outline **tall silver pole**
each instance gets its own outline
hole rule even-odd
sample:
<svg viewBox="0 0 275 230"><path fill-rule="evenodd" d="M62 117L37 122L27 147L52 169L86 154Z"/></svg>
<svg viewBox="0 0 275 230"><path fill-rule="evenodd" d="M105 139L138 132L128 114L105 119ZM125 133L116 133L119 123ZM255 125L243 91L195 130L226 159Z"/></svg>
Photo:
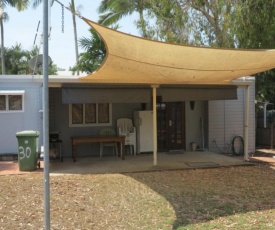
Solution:
<svg viewBox="0 0 275 230"><path fill-rule="evenodd" d="M46 230L50 230L50 202L49 169L49 123L48 119L49 115L48 104L49 99L48 98L48 0L43 0L43 134L44 156L44 218L45 228Z"/></svg>

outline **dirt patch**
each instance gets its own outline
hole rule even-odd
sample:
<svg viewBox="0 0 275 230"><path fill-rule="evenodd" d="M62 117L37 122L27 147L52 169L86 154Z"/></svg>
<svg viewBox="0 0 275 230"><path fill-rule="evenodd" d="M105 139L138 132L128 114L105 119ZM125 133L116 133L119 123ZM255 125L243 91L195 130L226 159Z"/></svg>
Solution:
<svg viewBox="0 0 275 230"><path fill-rule="evenodd" d="M275 176L275 170L267 165L260 164L256 166L170 171L140 173L54 176L50 176L51 224L51 229L181 229L223 229L227 226L234 226L234 229L275 229L275 202L274 198L275 190L274 180ZM44 183L43 174L29 174L20 175L8 175L0 177L0 229L44 229L43 190Z"/></svg>

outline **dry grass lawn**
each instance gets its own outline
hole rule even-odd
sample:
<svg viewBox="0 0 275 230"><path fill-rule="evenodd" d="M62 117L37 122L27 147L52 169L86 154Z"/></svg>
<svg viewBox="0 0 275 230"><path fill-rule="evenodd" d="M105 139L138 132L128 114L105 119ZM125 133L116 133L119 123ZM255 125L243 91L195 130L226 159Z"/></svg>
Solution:
<svg viewBox="0 0 275 230"><path fill-rule="evenodd" d="M243 229L275 229L275 169L268 165L256 165L258 166L188 170L141 173L86 175L73 175L51 176L50 180L51 192L51 229L128 229ZM43 229L44 222L43 199L43 174L27 174L23 175L0 176L0 229Z"/></svg>

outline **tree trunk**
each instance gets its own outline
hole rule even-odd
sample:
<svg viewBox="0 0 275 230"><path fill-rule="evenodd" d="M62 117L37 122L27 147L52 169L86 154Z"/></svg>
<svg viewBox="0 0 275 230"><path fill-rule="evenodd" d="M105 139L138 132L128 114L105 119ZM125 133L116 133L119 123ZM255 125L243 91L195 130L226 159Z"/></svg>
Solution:
<svg viewBox="0 0 275 230"><path fill-rule="evenodd" d="M78 59L79 55L78 48L77 31L76 23L75 12L75 7L74 0L71 0L71 5L73 14L72 15L73 23L74 33L75 49L76 64L78 64ZM79 75L79 71L77 71L77 75Z"/></svg>
<svg viewBox="0 0 275 230"><path fill-rule="evenodd" d="M142 37L147 38L148 38L147 32L146 29L146 22L145 22L142 9L139 11L139 19L141 24L142 36Z"/></svg>
<svg viewBox="0 0 275 230"><path fill-rule="evenodd" d="M6 71L5 66L5 57L4 42L4 28L3 19L0 20L1 32L1 59L2 71L2 75L5 75Z"/></svg>

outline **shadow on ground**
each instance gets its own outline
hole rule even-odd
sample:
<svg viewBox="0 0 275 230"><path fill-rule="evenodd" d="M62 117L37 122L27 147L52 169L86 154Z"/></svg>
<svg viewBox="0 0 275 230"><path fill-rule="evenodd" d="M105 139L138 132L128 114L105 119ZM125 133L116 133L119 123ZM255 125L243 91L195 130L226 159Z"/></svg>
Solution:
<svg viewBox="0 0 275 230"><path fill-rule="evenodd" d="M248 213L267 211L275 208L275 200L273 199L275 192L274 180L275 172L271 169L269 165L262 164L251 167L244 166L238 167L218 168L163 172L159 173L155 172L149 172L145 174L134 173L126 175L147 186L167 200L172 205L176 215L176 219L173 225L173 229L184 227L188 228L194 225L199 225L216 219L230 216L232 223L238 223L237 217L241 215L246 215L241 219L249 225L250 220L253 227L253 215ZM266 226L274 221L272 217L275 212L273 209L273 214L269 217L265 216ZM227 218L223 224L226 224Z"/></svg>

